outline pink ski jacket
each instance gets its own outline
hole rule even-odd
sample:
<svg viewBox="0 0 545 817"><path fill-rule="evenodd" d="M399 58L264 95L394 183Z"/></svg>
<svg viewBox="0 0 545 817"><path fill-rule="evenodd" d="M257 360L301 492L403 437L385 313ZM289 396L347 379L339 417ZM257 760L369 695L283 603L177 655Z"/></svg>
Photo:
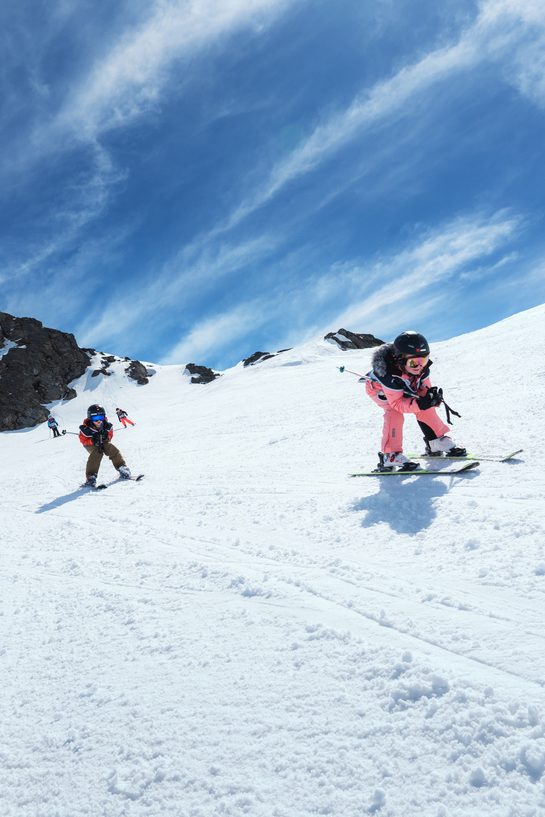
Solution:
<svg viewBox="0 0 545 817"><path fill-rule="evenodd" d="M378 404L402 413L418 414L422 410L417 406L416 398L425 395L431 384L429 372L432 361L428 361L422 372L418 375L411 375L400 369L394 357L393 344L384 344L375 351L372 359L373 369L367 374L366 393Z"/></svg>

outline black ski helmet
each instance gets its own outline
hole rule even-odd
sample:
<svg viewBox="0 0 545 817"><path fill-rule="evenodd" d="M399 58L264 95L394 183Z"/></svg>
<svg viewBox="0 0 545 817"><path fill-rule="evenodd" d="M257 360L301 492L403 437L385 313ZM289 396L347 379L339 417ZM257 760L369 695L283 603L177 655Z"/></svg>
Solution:
<svg viewBox="0 0 545 817"><path fill-rule="evenodd" d="M428 343L426 339L423 335L412 330L406 330L396 337L393 343L395 353L397 357L402 358L428 356L430 352Z"/></svg>
<svg viewBox="0 0 545 817"><path fill-rule="evenodd" d="M93 415L97 415L101 414L105 416L106 414L104 407L97 404L93 404L88 407L87 414L87 418L90 419Z"/></svg>

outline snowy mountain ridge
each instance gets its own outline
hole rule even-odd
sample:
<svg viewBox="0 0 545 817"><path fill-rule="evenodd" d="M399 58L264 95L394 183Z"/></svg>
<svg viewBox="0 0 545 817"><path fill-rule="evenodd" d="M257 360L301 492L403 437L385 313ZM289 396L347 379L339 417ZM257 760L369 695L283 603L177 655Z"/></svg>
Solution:
<svg viewBox="0 0 545 817"><path fill-rule="evenodd" d="M113 436L133 472L147 474L142 483L119 483L108 460L99 476L111 486L98 494L80 491L86 456L75 435L49 440L45 426L0 434L3 591L0 604L4 775L0 781L0 802L7 817L226 817L305 817L313 815L404 817L538 817L545 808L545 669L543 619L545 596L545 519L542 465L534 455L544 424L545 304L482 330L432 345L433 381L462 416L452 427L453 438L477 453L499 453L522 447L526 451L512 463L483 463L478 472L459 477L350 480L348 473L375 464L382 418L353 375L338 373L339 366L366 373L373 350L341 351L325 341L307 343L245 370L240 363L203 388L190 387L177 366L145 365L155 371L145 388L128 379L119 362L108 377L91 377L91 368L71 385L79 396L49 406L63 428L75 434L90 402L126 409L136 425ZM406 418L406 450L421 450L422 442L414 418Z"/></svg>

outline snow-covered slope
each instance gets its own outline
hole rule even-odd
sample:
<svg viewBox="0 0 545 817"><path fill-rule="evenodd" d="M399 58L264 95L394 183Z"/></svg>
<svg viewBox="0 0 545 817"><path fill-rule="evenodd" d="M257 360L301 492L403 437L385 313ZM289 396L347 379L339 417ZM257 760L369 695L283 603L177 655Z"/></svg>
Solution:
<svg viewBox="0 0 545 817"><path fill-rule="evenodd" d="M474 451L497 453L523 446L525 453L512 464L483 463L479 471L461 478L348 479L347 473L375 465L382 417L354 376L337 372L340 364L363 373L369 369L370 351L340 352L325 342L305 345L246 370L239 365L208 386L189 386L181 367L159 367L148 386L136 386L114 364L112 377L82 378L75 401L51 407L62 428L75 432L90 402L125 408L138 425L114 436L133 472L146 472L143 483L116 483L103 492L79 492L86 456L75 435L49 440L46 427L0 435L2 592L0 603L2 702L0 810L4 817L227 817L301 817L309 815L408 817L538 817L545 810L545 541L544 478L540 448L545 420L545 306L433 347L434 381L462 416L453 427L453 437ZM406 451L422 447L414 418L407 418ZM111 481L115 472L105 459L100 478Z"/></svg>

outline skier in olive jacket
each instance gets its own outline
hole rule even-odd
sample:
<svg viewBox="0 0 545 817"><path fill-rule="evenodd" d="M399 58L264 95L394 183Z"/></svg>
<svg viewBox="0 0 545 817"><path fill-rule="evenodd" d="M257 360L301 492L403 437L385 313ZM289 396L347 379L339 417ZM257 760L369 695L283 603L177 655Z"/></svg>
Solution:
<svg viewBox="0 0 545 817"><path fill-rule="evenodd" d="M392 343L384 344L375 351L372 359L373 369L366 377L366 391L369 397L384 410L384 419L381 451L379 455L379 469L393 469L414 470L419 464L410 461L403 453L403 427L405 414L414 414L424 436L427 454L434 456L465 456L466 450L456 445L448 435L449 428L438 415L436 409L443 401L442 389L432 386L429 374L432 363L429 359L430 350L427 341L421 334L410 330L402 333Z"/></svg>
<svg viewBox="0 0 545 817"><path fill-rule="evenodd" d="M86 468L86 485L92 487L96 486L96 481L103 455L106 454L123 479L130 479L131 474L120 452L111 442L113 435L113 426L107 419L104 408L96 404L88 407L87 417L79 428L79 440L89 452Z"/></svg>

